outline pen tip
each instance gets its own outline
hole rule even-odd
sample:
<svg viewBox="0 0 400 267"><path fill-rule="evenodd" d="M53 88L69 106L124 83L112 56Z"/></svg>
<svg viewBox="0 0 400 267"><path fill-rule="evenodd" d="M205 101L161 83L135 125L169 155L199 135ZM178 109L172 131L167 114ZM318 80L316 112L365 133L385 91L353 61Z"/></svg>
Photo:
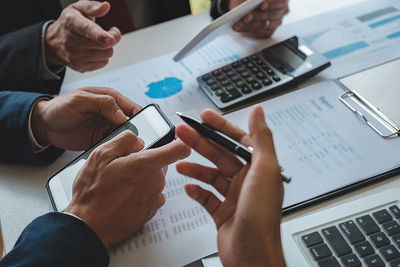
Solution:
<svg viewBox="0 0 400 267"><path fill-rule="evenodd" d="M179 116L182 116L184 114L181 112L177 112L175 113Z"/></svg>

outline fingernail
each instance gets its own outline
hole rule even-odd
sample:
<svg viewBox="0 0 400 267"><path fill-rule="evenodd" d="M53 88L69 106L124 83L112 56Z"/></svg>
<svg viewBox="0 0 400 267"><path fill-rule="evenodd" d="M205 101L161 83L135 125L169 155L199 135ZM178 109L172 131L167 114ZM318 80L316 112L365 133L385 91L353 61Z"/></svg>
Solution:
<svg viewBox="0 0 400 267"><path fill-rule="evenodd" d="M101 5L101 3L97 2L92 2L92 7L90 9L91 12L93 12L97 10Z"/></svg>

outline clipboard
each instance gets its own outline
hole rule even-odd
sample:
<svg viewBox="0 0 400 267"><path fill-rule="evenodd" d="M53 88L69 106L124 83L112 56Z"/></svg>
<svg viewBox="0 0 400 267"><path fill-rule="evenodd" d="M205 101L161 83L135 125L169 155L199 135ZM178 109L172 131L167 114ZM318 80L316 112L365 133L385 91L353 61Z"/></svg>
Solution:
<svg viewBox="0 0 400 267"><path fill-rule="evenodd" d="M399 106L400 94L400 58L392 61L366 70L343 78L339 80L348 90L338 97L351 111L358 116L379 135L384 138L388 138L395 137L400 135L400 110Z"/></svg>

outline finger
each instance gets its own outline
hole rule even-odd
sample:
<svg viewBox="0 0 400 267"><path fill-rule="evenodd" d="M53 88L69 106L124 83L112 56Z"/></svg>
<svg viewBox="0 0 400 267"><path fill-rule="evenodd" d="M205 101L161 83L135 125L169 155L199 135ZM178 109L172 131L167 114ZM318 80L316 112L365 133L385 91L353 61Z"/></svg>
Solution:
<svg viewBox="0 0 400 267"><path fill-rule="evenodd" d="M166 202L166 198L165 198L164 194L161 193L158 198L156 204L156 206L157 210L162 207L165 203Z"/></svg>
<svg viewBox="0 0 400 267"><path fill-rule="evenodd" d="M140 157L146 164L151 166L151 168L156 169L160 169L173 163L177 161L185 158L189 156L191 151L189 147L185 145L182 141L178 139L168 144L158 148L149 149L141 152Z"/></svg>
<svg viewBox="0 0 400 267"><path fill-rule="evenodd" d="M276 29L282 22L281 20L271 20L268 28L265 28L265 21L255 21L250 24L244 26L240 31L241 32L246 35L258 38L262 38L269 37L274 33Z"/></svg>
<svg viewBox="0 0 400 267"><path fill-rule="evenodd" d="M101 145L94 150L90 155L89 160L92 158L100 162L103 162L107 164L117 158L126 156L132 153L138 152L138 151L142 150L144 146L144 142L133 133L130 131L126 130L116 136L109 141Z"/></svg>
<svg viewBox="0 0 400 267"><path fill-rule="evenodd" d="M215 164L220 171L226 176L229 177L233 176L236 172L242 168L243 164L233 153L229 152L218 145L214 143L203 137L193 129L186 125L179 125L176 129L176 133L179 138L189 146L196 150L200 154Z"/></svg>
<svg viewBox="0 0 400 267"><path fill-rule="evenodd" d="M267 8L272 10L273 9L288 7L288 0L266 0L268 3Z"/></svg>
<svg viewBox="0 0 400 267"><path fill-rule="evenodd" d="M122 35L120 31L117 27L112 27L108 32L112 35L113 35L116 41L117 44L120 40Z"/></svg>
<svg viewBox="0 0 400 267"><path fill-rule="evenodd" d="M199 186L195 185L185 185L185 190L188 195L193 199L200 203L207 211L213 218L216 224L217 230L220 226L220 224L215 216L215 213L222 203L214 194L209 191L204 189Z"/></svg>
<svg viewBox="0 0 400 267"><path fill-rule="evenodd" d="M76 59L75 60L79 62L98 62L107 60L112 57L114 50L113 52L113 48L108 48L110 49L85 49L81 50L79 54L81 55L80 57L76 57Z"/></svg>
<svg viewBox="0 0 400 267"><path fill-rule="evenodd" d="M127 116L131 117L142 109L142 107L131 100L117 91L111 88L105 87L85 87L84 90L95 94L105 95L109 95L113 97L117 103L118 105Z"/></svg>
<svg viewBox="0 0 400 267"><path fill-rule="evenodd" d="M200 165L198 164L187 162L179 162L176 166L177 171L182 174L189 177L193 178L208 184L214 187L221 195L225 196L229 189L232 180L225 178L222 173L217 169Z"/></svg>
<svg viewBox="0 0 400 267"><path fill-rule="evenodd" d="M250 136L252 139L254 149L252 157L252 164L260 164L262 165L268 162L275 163L277 162L273 140L271 131L268 127L265 121L265 116L263 110L260 106L256 106L252 111L250 115L249 124ZM253 163L253 159L255 160ZM267 160L267 162L264 161Z"/></svg>
<svg viewBox="0 0 400 267"><path fill-rule="evenodd" d="M73 4L72 3L72 7L77 10L82 14L87 17L95 18L97 17L101 17L105 15L109 12L110 8L110 4L107 2L89 1L79 1Z"/></svg>
<svg viewBox="0 0 400 267"><path fill-rule="evenodd" d="M250 141L249 141L247 133L241 129L235 126L230 122L222 116L216 112L210 109L206 109L202 112L201 117L203 121L203 122L215 129L221 132L235 140L245 145L250 145Z"/></svg>
<svg viewBox="0 0 400 267"><path fill-rule="evenodd" d="M269 18L268 19L272 20L277 19L275 20L282 19L283 16L288 13L288 8L286 7L282 7L284 8L279 8L271 10L269 10L266 12L254 12L258 14L253 16L257 19L256 16L261 16L261 13L264 13L265 18L264 17L260 17L260 20L265 19Z"/></svg>
<svg viewBox="0 0 400 267"><path fill-rule="evenodd" d="M113 35L108 32L103 30L99 25L87 18L86 18L76 10L76 14L75 12L68 16L66 27L72 32L100 44L115 45L116 41Z"/></svg>

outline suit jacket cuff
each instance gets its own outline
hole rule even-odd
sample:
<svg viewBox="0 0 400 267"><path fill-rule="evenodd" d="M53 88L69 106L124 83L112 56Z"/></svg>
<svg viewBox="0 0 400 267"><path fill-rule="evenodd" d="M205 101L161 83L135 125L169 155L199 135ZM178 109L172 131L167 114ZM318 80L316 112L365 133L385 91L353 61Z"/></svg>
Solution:
<svg viewBox="0 0 400 267"><path fill-rule="evenodd" d="M67 214L56 212L52 212L37 218L27 226L17 241L14 248L8 253L0 263L0 266L58 266L62 267L77 266L89 266L104 267L109 264L109 256L107 250L97 235L85 222Z"/></svg>

